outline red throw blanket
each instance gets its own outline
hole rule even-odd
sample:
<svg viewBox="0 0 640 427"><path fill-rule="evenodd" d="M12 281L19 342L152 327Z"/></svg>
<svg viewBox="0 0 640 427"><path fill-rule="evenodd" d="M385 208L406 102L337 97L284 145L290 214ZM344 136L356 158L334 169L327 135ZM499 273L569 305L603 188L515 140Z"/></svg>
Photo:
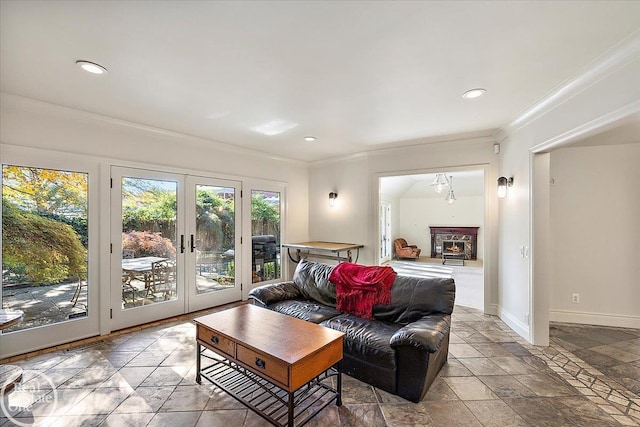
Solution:
<svg viewBox="0 0 640 427"><path fill-rule="evenodd" d="M365 266L346 262L335 265L328 280L336 284L337 310L361 317L371 319L373 315L373 306L379 304L391 304L391 287L397 274L390 266Z"/></svg>

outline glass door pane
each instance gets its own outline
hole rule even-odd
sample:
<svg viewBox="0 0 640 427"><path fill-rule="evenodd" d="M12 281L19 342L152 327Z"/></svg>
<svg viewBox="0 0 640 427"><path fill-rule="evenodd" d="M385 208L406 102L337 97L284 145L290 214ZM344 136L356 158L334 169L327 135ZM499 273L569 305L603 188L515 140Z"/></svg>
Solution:
<svg viewBox="0 0 640 427"><path fill-rule="evenodd" d="M184 312L184 300L180 277L182 258L181 254L184 250L184 234L181 230L180 197L182 176L131 169L113 168L113 223L121 226L112 228L113 249L112 258L112 307L116 306L119 310L114 310L113 321L117 328L167 317Z"/></svg>
<svg viewBox="0 0 640 427"><path fill-rule="evenodd" d="M236 209L236 200L240 193L239 182L215 180L209 178L189 176L187 179L189 216L188 251L188 262L190 274L188 279L189 311L197 310L234 301L241 300L241 289L239 281L236 277L240 255L239 247L240 227L239 213Z"/></svg>
<svg viewBox="0 0 640 427"><path fill-rule="evenodd" d="M251 203L252 269L252 283L277 280L282 277L281 266L280 249L281 239L280 224L281 202L281 193L277 191L269 191L252 189L251 194Z"/></svg>
<svg viewBox="0 0 640 427"><path fill-rule="evenodd" d="M2 165L2 309L23 311L24 315L22 321L7 329L3 333L50 325L87 316L89 311L88 289L88 173L9 165Z"/></svg>
<svg viewBox="0 0 640 427"><path fill-rule="evenodd" d="M178 182L174 181L129 177L123 177L121 181L122 189L122 293L122 306L126 309L177 299L176 285L177 205Z"/></svg>
<svg viewBox="0 0 640 427"><path fill-rule="evenodd" d="M387 202L381 202L380 207L380 225L379 229L380 235L380 264L391 259L391 242L390 238L391 234L390 225L390 204Z"/></svg>

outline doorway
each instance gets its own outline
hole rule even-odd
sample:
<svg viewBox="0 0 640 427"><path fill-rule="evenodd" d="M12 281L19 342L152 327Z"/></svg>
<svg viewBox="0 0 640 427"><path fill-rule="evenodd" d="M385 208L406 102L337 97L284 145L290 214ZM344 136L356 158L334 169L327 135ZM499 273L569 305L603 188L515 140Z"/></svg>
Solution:
<svg viewBox="0 0 640 427"><path fill-rule="evenodd" d="M485 270L484 266L485 218L485 180L486 174L484 169L451 168L445 171L417 171L405 174L392 174L379 177L379 239L380 263L394 263L399 274L417 275L421 277L454 277L457 283L456 304L485 310ZM440 251L432 258L430 226L478 226L478 247L477 260L465 261L464 266L442 265ZM391 248L388 261L383 259L385 235L390 244L397 238L402 238L421 249L420 257L416 261L396 260ZM450 184L440 187L441 192L436 192L436 186L432 185L438 175L444 175ZM388 215L385 220L387 206Z"/></svg>

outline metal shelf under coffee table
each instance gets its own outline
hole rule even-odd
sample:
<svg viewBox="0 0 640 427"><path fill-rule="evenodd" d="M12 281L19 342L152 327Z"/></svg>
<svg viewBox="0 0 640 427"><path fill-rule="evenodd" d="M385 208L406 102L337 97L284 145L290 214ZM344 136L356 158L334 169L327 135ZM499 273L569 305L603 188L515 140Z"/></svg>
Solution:
<svg viewBox="0 0 640 427"><path fill-rule="evenodd" d="M196 382L201 383L202 377L216 385L275 426L303 426L333 401L341 406L341 375L338 362L342 359L342 343L344 334L318 325L252 305L242 305L237 307L200 317L194 320L197 326L197 341Z"/></svg>

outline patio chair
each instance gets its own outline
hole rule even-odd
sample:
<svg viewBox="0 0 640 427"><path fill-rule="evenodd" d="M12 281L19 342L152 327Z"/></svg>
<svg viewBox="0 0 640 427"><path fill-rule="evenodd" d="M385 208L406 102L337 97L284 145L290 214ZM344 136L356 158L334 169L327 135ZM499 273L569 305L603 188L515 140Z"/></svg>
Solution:
<svg viewBox="0 0 640 427"><path fill-rule="evenodd" d="M123 249L122 252L122 259L131 259L135 257L135 250L131 249Z"/></svg>
<svg viewBox="0 0 640 427"><path fill-rule="evenodd" d="M71 302L73 303L72 308L76 306L78 304L78 300L81 293L82 289L87 287L87 282L82 278L78 278L78 281L75 288L74 293L70 301ZM86 304L80 303L83 304L86 308Z"/></svg>
<svg viewBox="0 0 640 427"><path fill-rule="evenodd" d="M131 294L131 302L135 307L135 297L137 290L131 283L131 277L126 274L122 274L122 300L125 305L127 302L126 295L129 291Z"/></svg>
<svg viewBox="0 0 640 427"><path fill-rule="evenodd" d="M152 268L151 279L147 291L147 295L152 294L155 296L160 293L165 301L171 298L175 284L175 265L174 261L166 260L152 263Z"/></svg>

